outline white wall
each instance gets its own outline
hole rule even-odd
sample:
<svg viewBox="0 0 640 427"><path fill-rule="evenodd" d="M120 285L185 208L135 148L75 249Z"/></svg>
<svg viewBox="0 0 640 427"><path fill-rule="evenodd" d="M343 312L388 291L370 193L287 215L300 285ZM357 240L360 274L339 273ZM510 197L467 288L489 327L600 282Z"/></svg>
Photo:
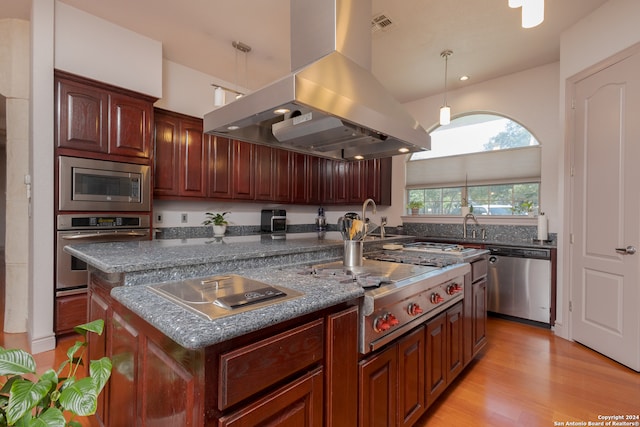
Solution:
<svg viewBox="0 0 640 427"><path fill-rule="evenodd" d="M162 43L151 39L69 6L57 0L55 6L55 68L96 80L149 95L158 98L162 97Z"/></svg>
<svg viewBox="0 0 640 427"><path fill-rule="evenodd" d="M53 161L54 139L53 119L54 114L53 77L54 49L54 0L32 0L31 17L31 94L29 127L31 132L30 145L31 153L29 165L32 183L32 194L31 215L29 220L30 262L29 287L29 316L28 333L32 352L37 353L55 348L55 337L53 329L54 294L52 290L54 277L53 272L54 230L53 219L54 205L53 201L54 187L53 183L54 169Z"/></svg>
<svg viewBox="0 0 640 427"><path fill-rule="evenodd" d="M448 92L447 97L454 117L472 112L488 112L497 113L511 118L522 124L533 133L542 146L542 163L541 206L550 219L550 231L555 233L558 228L560 215L557 199L559 181L556 160L559 152L562 152L562 131L558 116L559 63L553 63L518 73ZM398 222L405 213L405 164L408 157L396 156L393 163L393 199L389 222ZM411 114L427 129L435 129L439 116L439 111L442 101L442 94L404 104Z"/></svg>

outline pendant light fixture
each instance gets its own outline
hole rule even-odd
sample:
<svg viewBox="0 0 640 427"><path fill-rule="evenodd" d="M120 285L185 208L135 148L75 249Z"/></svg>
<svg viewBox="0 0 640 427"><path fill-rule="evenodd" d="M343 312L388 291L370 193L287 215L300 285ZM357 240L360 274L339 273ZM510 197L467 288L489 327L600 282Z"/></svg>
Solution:
<svg viewBox="0 0 640 427"><path fill-rule="evenodd" d="M440 55L445 59L444 88L444 101L443 105L440 109L440 118L439 122L442 126L450 124L451 113L450 108L447 104L447 85L448 63L448 59L454 51L447 49L442 51Z"/></svg>

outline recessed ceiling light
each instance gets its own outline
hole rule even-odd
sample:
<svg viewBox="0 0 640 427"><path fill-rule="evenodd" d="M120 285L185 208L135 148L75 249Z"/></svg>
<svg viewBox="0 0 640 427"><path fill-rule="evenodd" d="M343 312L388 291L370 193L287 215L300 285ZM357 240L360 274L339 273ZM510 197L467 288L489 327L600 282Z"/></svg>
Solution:
<svg viewBox="0 0 640 427"><path fill-rule="evenodd" d="M274 113L278 115L286 114L286 113L290 112L290 110L286 108L279 108L275 110L274 109Z"/></svg>
<svg viewBox="0 0 640 427"><path fill-rule="evenodd" d="M461 81L465 81L469 80L469 76L465 75L462 76L458 79Z"/></svg>
<svg viewBox="0 0 640 427"><path fill-rule="evenodd" d="M365 158L361 155L356 155L355 154L354 159L358 160L362 160Z"/></svg>
<svg viewBox="0 0 640 427"><path fill-rule="evenodd" d="M409 149L405 147L401 148L399 148L398 151L402 153L406 153L409 152Z"/></svg>
<svg viewBox="0 0 640 427"><path fill-rule="evenodd" d="M239 126L233 125L230 126L229 125L227 129L232 131L235 130L239 129Z"/></svg>

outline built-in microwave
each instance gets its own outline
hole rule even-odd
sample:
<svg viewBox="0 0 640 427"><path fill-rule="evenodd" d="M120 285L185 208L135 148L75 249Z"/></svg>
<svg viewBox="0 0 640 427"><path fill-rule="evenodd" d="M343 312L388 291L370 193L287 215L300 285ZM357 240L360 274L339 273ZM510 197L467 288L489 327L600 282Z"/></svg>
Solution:
<svg viewBox="0 0 640 427"><path fill-rule="evenodd" d="M58 210L63 211L150 211L150 166L83 158L60 156L58 165L59 181L59 203Z"/></svg>

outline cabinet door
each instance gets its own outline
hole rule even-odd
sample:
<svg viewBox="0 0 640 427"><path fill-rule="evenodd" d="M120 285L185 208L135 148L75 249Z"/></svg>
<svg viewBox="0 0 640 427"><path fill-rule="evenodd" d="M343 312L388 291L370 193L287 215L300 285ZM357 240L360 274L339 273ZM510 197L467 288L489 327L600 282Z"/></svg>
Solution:
<svg viewBox="0 0 640 427"><path fill-rule="evenodd" d="M446 336L446 313L442 313L427 323L426 362L427 371L426 379L427 406L430 406L445 389L447 385L446 378L447 355Z"/></svg>
<svg viewBox="0 0 640 427"><path fill-rule="evenodd" d="M141 426L158 426L162 425L181 426L193 426L202 425L200 404L196 402L198 395L194 374L180 364L190 360L190 353L182 349L178 352L174 352L175 348L163 348L149 338L142 340L144 347L144 362L141 366L143 373L139 376L141 384L138 398L142 400ZM131 420L136 418L126 418L121 414L117 414L122 423L111 423L112 427L119 426L132 425ZM121 408L116 405L111 408ZM132 384L132 389L136 386Z"/></svg>
<svg viewBox="0 0 640 427"><path fill-rule="evenodd" d="M308 191L309 191L307 203L312 204L327 204L331 201L323 199L324 173L324 159L314 156L307 156L308 167L306 175L308 182ZM298 175L294 174L293 178L294 182L298 179Z"/></svg>
<svg viewBox="0 0 640 427"><path fill-rule="evenodd" d="M154 144L155 148L154 165L154 195L159 196L177 196L179 192L178 174L179 168L180 128L180 121L177 117L169 115L156 111L154 123L155 129Z"/></svg>
<svg viewBox="0 0 640 427"><path fill-rule="evenodd" d="M357 425L358 412L358 372L354 368L358 362L358 306L353 306L341 312L327 316L326 344L327 343L325 354L326 399L325 406L326 410L325 421L325 427L353 427Z"/></svg>
<svg viewBox="0 0 640 427"><path fill-rule="evenodd" d="M88 316L90 322L99 319L104 320L104 329L102 335L94 334L87 334L88 343L87 360L98 360L107 355L106 340L110 340L111 326L109 319L111 319L111 309L105 299L93 291L89 291L88 295L89 303ZM96 416L104 425L108 425L109 411L105 409L108 408L109 390L108 384L102 393L98 396Z"/></svg>
<svg viewBox="0 0 640 427"><path fill-rule="evenodd" d="M207 152L206 147L201 120L181 120L181 140L179 170L180 174L179 179L180 195L194 197L206 197L206 156Z"/></svg>
<svg viewBox="0 0 640 427"><path fill-rule="evenodd" d="M108 153L109 130L108 126L109 98L105 91L83 84L62 79L56 79L56 131L55 136L58 147L68 148L96 152Z"/></svg>
<svg viewBox="0 0 640 427"><path fill-rule="evenodd" d="M284 427L319 427L323 425L323 377L322 368L317 368L298 379L266 396L266 397L235 412L221 418L216 425L220 427L266 426L276 425Z"/></svg>
<svg viewBox="0 0 640 427"><path fill-rule="evenodd" d="M257 145L254 147L255 153L255 182L254 186L255 190L255 199L257 200L272 201L272 191L273 171L272 167L273 161L273 149L270 147L261 145Z"/></svg>
<svg viewBox="0 0 640 427"><path fill-rule="evenodd" d="M208 185L208 193L209 197L224 199L229 199L233 196L232 185L232 174L233 166L232 162L233 154L233 144L230 139L218 136L209 136L208 175L209 182Z"/></svg>
<svg viewBox="0 0 640 427"><path fill-rule="evenodd" d="M349 162L339 161L333 161L333 166L334 194L333 203L348 203L350 199L349 194L350 190L349 171Z"/></svg>
<svg viewBox="0 0 640 427"><path fill-rule="evenodd" d="M460 302L447 310L446 314L447 352L446 364L447 362L446 375L447 384L451 383L464 367L463 326L463 314L462 303Z"/></svg>
<svg viewBox="0 0 640 427"><path fill-rule="evenodd" d="M336 202L336 183L335 174L334 170L336 161L330 159L320 158L321 167L321 200L328 204L332 204Z"/></svg>
<svg viewBox="0 0 640 427"><path fill-rule="evenodd" d="M310 160L314 157L296 152L291 152L291 202L298 204L305 204L309 202L309 197L311 193L311 168L312 164Z"/></svg>
<svg viewBox="0 0 640 427"><path fill-rule="evenodd" d="M426 408L425 383L425 328L420 326L398 342L398 426L412 426L424 412Z"/></svg>
<svg viewBox="0 0 640 427"><path fill-rule="evenodd" d="M472 284L472 299L473 306L472 313L472 329L473 357L486 345L487 338L486 334L487 312L486 308L487 294L487 279L485 278L475 283Z"/></svg>
<svg viewBox="0 0 640 427"><path fill-rule="evenodd" d="M117 313L113 313L110 338L110 347L107 351L113 365L109 385L109 408L118 408L117 411L109 411L109 420L107 425L114 426L120 426L129 425L131 421L136 419L139 402L142 396L138 387L138 383L140 362L139 335L138 331L121 316Z"/></svg>
<svg viewBox="0 0 640 427"><path fill-rule="evenodd" d="M238 199L251 200L255 198L254 175L254 144L235 140L233 142L233 198Z"/></svg>
<svg viewBox="0 0 640 427"><path fill-rule="evenodd" d="M366 199L365 194L365 174L367 163L367 161L354 161L349 163L347 167L348 175L348 192L347 196L350 203L362 203Z"/></svg>
<svg viewBox="0 0 640 427"><path fill-rule="evenodd" d="M397 346L394 345L382 352L371 357L360 363L359 370L359 427L393 427L397 425L397 393L396 395L398 377L397 372Z"/></svg>
<svg viewBox="0 0 640 427"><path fill-rule="evenodd" d="M110 154L121 155L132 157L149 158L151 143L151 124L153 121L153 108L151 102L139 99L122 94L114 93L110 95L110 135L109 150Z"/></svg>
<svg viewBox="0 0 640 427"><path fill-rule="evenodd" d="M293 177L291 170L291 153L290 151L277 148L274 148L272 154L272 196L271 200L277 202L289 202L291 197L291 180Z"/></svg>

